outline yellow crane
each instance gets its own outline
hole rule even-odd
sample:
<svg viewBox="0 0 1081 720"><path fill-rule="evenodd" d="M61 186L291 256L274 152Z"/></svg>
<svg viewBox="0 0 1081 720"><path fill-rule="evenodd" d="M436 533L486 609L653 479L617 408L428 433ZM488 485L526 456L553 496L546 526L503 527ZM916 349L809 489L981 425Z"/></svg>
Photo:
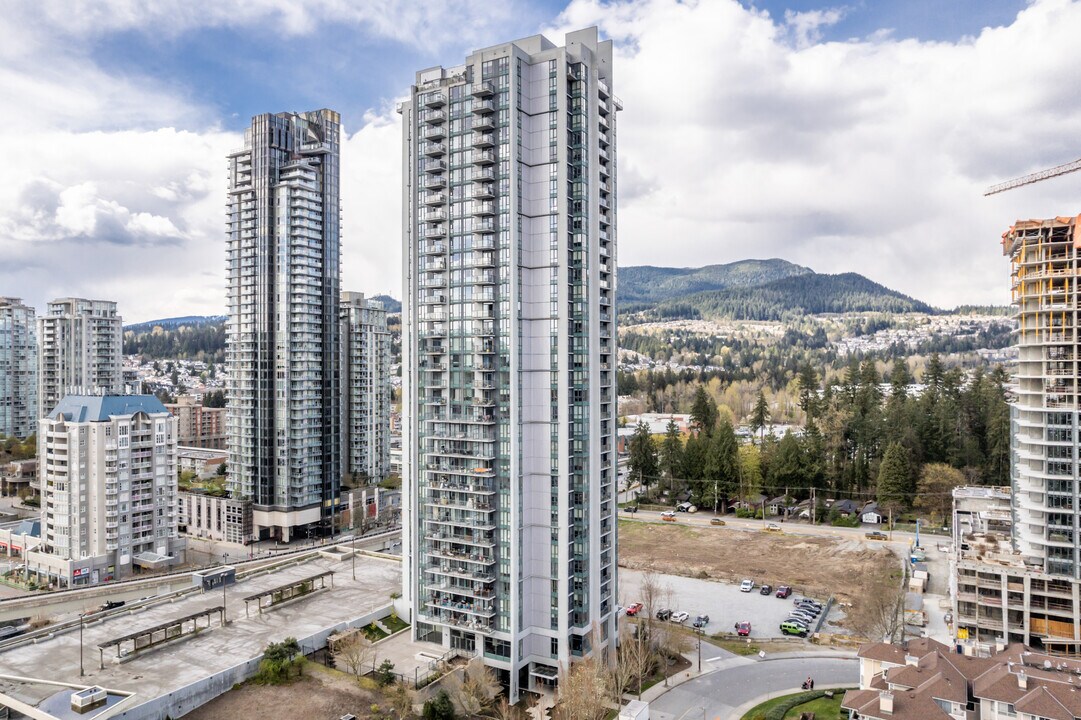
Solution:
<svg viewBox="0 0 1081 720"><path fill-rule="evenodd" d="M1081 170L1081 158L1072 162L1036 172L994 185L988 188L982 195L987 196L1010 190L1019 187Z"/></svg>

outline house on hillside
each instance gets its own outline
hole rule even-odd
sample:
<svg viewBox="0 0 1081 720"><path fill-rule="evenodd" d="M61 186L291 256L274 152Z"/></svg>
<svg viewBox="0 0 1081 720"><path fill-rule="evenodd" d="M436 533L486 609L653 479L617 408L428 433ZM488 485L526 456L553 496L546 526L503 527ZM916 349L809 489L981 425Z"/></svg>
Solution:
<svg viewBox="0 0 1081 720"><path fill-rule="evenodd" d="M830 507L831 510L835 509L839 512L841 516L846 518L859 512L861 508L856 502L850 499L842 499L834 502Z"/></svg>
<svg viewBox="0 0 1081 720"><path fill-rule="evenodd" d="M877 503L872 501L866 504L861 511L861 522L869 524L881 524L883 520L883 516L879 510Z"/></svg>

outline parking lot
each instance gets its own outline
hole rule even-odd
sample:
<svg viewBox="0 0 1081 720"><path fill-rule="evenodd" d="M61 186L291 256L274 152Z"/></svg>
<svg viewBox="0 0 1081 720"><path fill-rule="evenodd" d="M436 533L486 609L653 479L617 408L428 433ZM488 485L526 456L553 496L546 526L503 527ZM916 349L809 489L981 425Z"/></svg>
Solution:
<svg viewBox="0 0 1081 720"><path fill-rule="evenodd" d="M752 625L751 638L773 638L782 636L779 626L788 616L794 606L791 597L786 599L776 598L773 592L768 596L761 595L757 586L752 592L743 594L735 584L670 575L656 575L663 594L659 605L677 611L686 611L690 616L685 625L690 628L696 615L706 614L711 618L706 628L706 633L734 632L734 624L748 619ZM620 605L642 600L640 588L643 572L620 568L619 573L620 592ZM831 618L838 614L836 610L831 613ZM814 598L824 603L826 598ZM758 583L761 579L751 578Z"/></svg>

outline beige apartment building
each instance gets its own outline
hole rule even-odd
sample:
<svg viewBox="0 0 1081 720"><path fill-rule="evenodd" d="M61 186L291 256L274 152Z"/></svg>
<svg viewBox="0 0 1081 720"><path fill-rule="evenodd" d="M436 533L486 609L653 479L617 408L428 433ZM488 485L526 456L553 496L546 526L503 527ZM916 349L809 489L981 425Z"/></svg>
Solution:
<svg viewBox="0 0 1081 720"><path fill-rule="evenodd" d="M27 555L28 571L59 585L78 585L125 577L136 568L159 569L182 559L183 545L178 541L176 507L177 483L176 460L176 421L154 396L70 395L63 398L49 415L42 419L39 437L39 476L42 492L41 551Z"/></svg>
<svg viewBox="0 0 1081 720"><path fill-rule="evenodd" d="M176 417L178 426L178 445L199 448L223 450L226 448L226 408L207 408L193 396L183 395L178 397L176 403L168 403L164 406Z"/></svg>

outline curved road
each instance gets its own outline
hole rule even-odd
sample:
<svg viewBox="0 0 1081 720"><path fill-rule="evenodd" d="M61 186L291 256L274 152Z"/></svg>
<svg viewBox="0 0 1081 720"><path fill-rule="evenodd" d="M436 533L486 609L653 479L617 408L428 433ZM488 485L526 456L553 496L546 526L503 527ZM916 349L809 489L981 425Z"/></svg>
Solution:
<svg viewBox="0 0 1081 720"><path fill-rule="evenodd" d="M857 658L815 657L787 658L779 655L776 659L755 660L726 667L700 676L673 688L650 704L650 720L739 720L734 714L735 708L767 694L776 695L799 691L801 683L810 675L819 686L847 684L857 688L859 681L859 667Z"/></svg>

